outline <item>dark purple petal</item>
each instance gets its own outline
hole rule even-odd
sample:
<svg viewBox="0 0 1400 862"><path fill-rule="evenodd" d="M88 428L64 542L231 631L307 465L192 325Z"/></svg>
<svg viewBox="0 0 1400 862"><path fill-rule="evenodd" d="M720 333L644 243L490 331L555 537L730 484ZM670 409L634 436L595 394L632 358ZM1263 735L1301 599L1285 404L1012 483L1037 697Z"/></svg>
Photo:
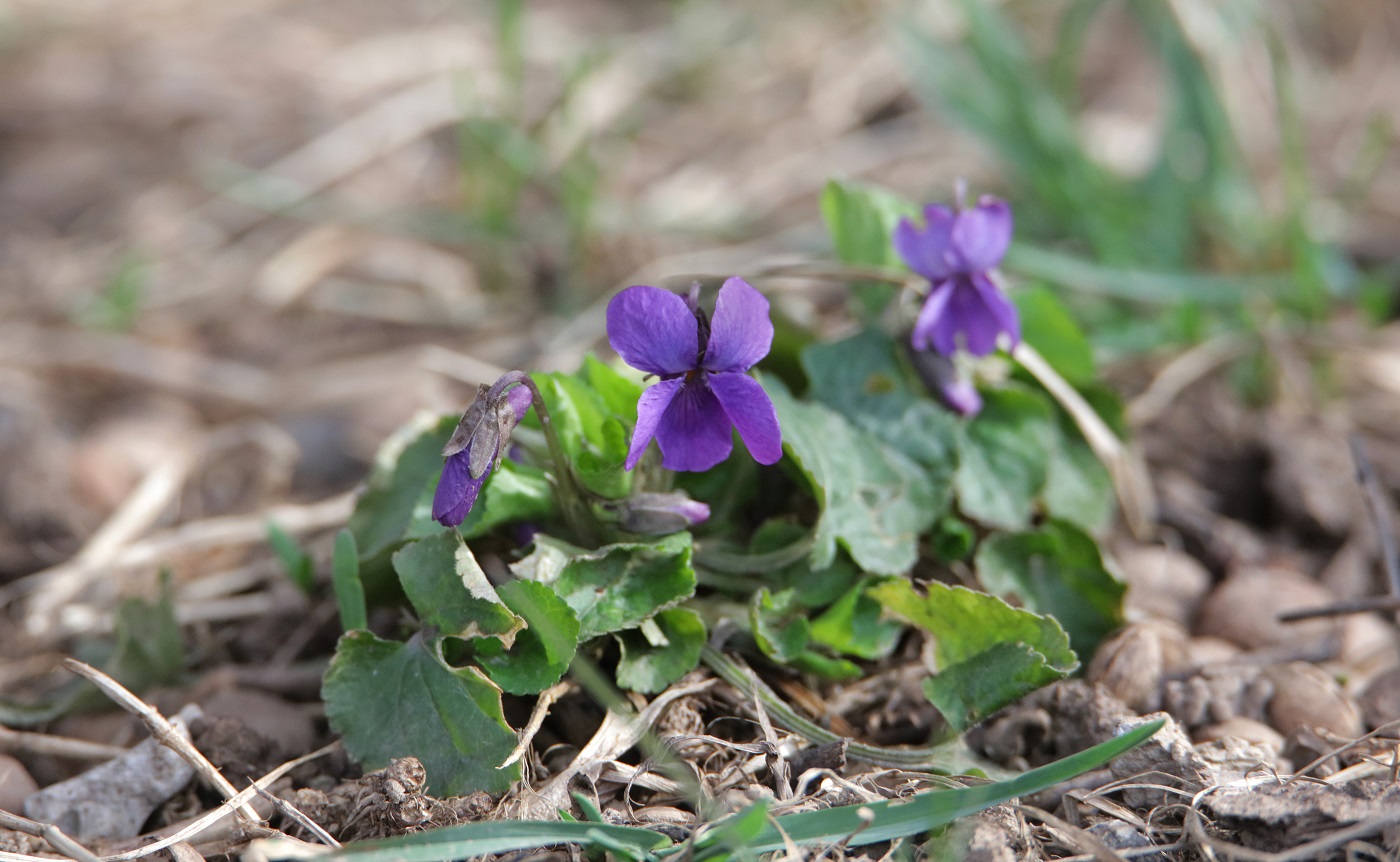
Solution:
<svg viewBox="0 0 1400 862"><path fill-rule="evenodd" d="M468 450L464 450L446 458L434 497L432 512L432 518L447 527L456 527L465 520L490 472L489 468L480 478L473 479L470 474Z"/></svg>
<svg viewBox="0 0 1400 862"><path fill-rule="evenodd" d="M933 284L917 318L911 337L912 346L917 350L929 350L938 323L944 314L953 291L953 281L947 280L940 283ZM950 356L953 350L935 346L937 352Z"/></svg>
<svg viewBox="0 0 1400 862"><path fill-rule="evenodd" d="M532 403L532 394L527 385L516 385L506 393L506 398L514 414L516 423L522 421Z"/></svg>
<svg viewBox="0 0 1400 862"><path fill-rule="evenodd" d="M952 226L948 252L949 263L962 273L983 272L998 265L1007 250L1012 236L1013 220L1009 204L999 199L984 196L976 207L959 213Z"/></svg>
<svg viewBox="0 0 1400 862"><path fill-rule="evenodd" d="M1000 329L1007 334L1013 347L1020 341L1019 312L1010 300L987 275L979 273L973 276L971 280L989 310L997 320Z"/></svg>
<svg viewBox="0 0 1400 862"><path fill-rule="evenodd" d="M775 464L782 456L782 437L775 409L769 397L758 382L747 375L736 373L710 374L709 383L725 413L735 426L754 460L762 464Z"/></svg>
<svg viewBox="0 0 1400 862"><path fill-rule="evenodd" d="M666 410L656 428L655 436L663 455L663 467L678 471L704 471L723 461L732 452L732 422L702 375L698 376L685 384Z"/></svg>
<svg viewBox="0 0 1400 862"><path fill-rule="evenodd" d="M625 464L625 469L630 471L634 467L657 432L657 428L676 395L680 392L685 382L684 378L679 377L660 381L643 392L638 403L638 418Z"/></svg>
<svg viewBox="0 0 1400 862"><path fill-rule="evenodd" d="M703 367L712 372L744 372L769 353L774 333L774 328L769 315L770 303L759 291L740 278L732 277L727 280L720 289L711 323L711 330Z"/></svg>
<svg viewBox="0 0 1400 862"><path fill-rule="evenodd" d="M698 322L680 295L652 286L638 285L626 288L611 300L607 309L607 331L611 345L628 364L645 372L660 375L680 374L695 368L699 350Z"/></svg>
<svg viewBox="0 0 1400 862"><path fill-rule="evenodd" d="M947 256L955 219L952 211L940 205L930 205L925 208L925 227L919 228L907 219L902 219L894 231L893 244L898 254L913 271L935 282L947 277L952 272Z"/></svg>
<svg viewBox="0 0 1400 862"><path fill-rule="evenodd" d="M960 334L963 348L976 357L986 355L996 350L998 335L1003 331L1009 303L993 286L988 290L978 288L972 279L958 278L952 280L954 287L946 306L933 329L933 345L938 352L950 355L958 348ZM1014 317L1014 307L1008 312Z"/></svg>

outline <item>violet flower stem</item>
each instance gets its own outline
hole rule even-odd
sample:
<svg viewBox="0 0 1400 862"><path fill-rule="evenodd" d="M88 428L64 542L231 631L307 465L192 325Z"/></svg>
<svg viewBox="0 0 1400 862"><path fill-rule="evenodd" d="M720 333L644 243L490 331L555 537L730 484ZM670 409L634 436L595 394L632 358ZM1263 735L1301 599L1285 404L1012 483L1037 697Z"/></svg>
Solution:
<svg viewBox="0 0 1400 862"><path fill-rule="evenodd" d="M558 498L566 521L575 534L575 538L586 546L596 546L599 540L598 526L555 429L541 393L537 385L527 373L520 371L510 371L497 380L487 395L488 399L499 399L511 385L524 385L531 393L533 406L540 423L554 469Z"/></svg>

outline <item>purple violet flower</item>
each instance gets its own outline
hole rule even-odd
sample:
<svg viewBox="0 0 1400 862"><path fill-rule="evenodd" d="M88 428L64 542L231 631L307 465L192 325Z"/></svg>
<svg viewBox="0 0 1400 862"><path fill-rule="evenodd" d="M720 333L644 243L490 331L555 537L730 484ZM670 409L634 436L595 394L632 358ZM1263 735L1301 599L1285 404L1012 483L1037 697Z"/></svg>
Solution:
<svg viewBox="0 0 1400 862"><path fill-rule="evenodd" d="M503 393L496 392L500 382L495 386L480 385L476 398L463 416L442 453L446 458L433 500L432 517L445 527L456 527L464 521L491 472L501 461L503 446L507 444L511 433L530 407L533 395L527 386L517 384Z"/></svg>
<svg viewBox="0 0 1400 862"><path fill-rule="evenodd" d="M946 407L964 417L976 416L983 409L983 400L969 376L965 362L933 352L922 350L909 350L909 357L916 372L928 390L936 396Z"/></svg>
<svg viewBox="0 0 1400 862"><path fill-rule="evenodd" d="M679 471L704 471L726 459L732 450L732 428L736 428L756 462L772 465L782 457L781 433L774 406L758 382L745 373L769 352L774 331L766 298L741 278L733 277L721 286L712 321L698 306L698 284L685 299L669 291L647 285L630 286L612 299L607 310L607 329L611 345L629 365L661 378L638 401L638 419L624 467L633 469L653 437L661 448L664 468Z"/></svg>
<svg viewBox="0 0 1400 862"><path fill-rule="evenodd" d="M1020 338L1018 312L987 274L1000 262L1009 245L1013 224L1009 204L993 197L983 197L974 208L954 211L935 203L924 208L925 225L922 229L903 218L892 236L895 249L913 271L929 279L931 287L911 334L914 348L926 351L930 345L939 353L950 357L960 346L973 355L982 356L995 351L999 334L1006 333L1014 346Z"/></svg>

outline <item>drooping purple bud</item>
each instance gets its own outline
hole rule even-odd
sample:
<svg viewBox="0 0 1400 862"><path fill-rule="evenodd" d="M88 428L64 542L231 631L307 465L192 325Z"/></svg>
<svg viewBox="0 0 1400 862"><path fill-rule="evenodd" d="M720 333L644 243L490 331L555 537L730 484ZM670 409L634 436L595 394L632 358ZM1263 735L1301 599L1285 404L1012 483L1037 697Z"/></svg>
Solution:
<svg viewBox="0 0 1400 862"><path fill-rule="evenodd" d="M916 372L927 389L948 408L965 417L977 416L983 406L982 399L965 370L953 359L933 352L913 349L909 349L908 354Z"/></svg>
<svg viewBox="0 0 1400 862"><path fill-rule="evenodd" d="M615 509L619 524L625 531L645 535L664 535L674 533L702 523L709 518L710 510L708 505L677 493L650 493L645 492L633 495L617 503Z"/></svg>
<svg viewBox="0 0 1400 862"><path fill-rule="evenodd" d="M512 372L492 386L480 385L475 399L464 414L442 452L446 459L434 497L432 517L444 526L455 527L464 521L491 472L498 467L512 432L529 409L532 395L527 386L515 384Z"/></svg>

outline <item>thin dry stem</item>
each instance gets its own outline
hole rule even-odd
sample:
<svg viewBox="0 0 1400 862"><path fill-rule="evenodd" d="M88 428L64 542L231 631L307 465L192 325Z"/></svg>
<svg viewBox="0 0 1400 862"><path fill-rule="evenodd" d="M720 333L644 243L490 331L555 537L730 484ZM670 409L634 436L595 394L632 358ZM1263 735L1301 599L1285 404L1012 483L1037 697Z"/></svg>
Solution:
<svg viewBox="0 0 1400 862"><path fill-rule="evenodd" d="M178 754L227 799L237 796L238 792L186 737L180 734L162 714L107 675L85 663L68 658L64 663L65 668L89 680L116 703L139 717L158 741ZM238 809L241 816L253 824L263 820L252 807L245 804Z"/></svg>
<svg viewBox="0 0 1400 862"><path fill-rule="evenodd" d="M77 862L99 862L98 857L66 834L57 826L46 823L40 823L0 809L0 827L17 831L44 839L55 851Z"/></svg>
<svg viewBox="0 0 1400 862"><path fill-rule="evenodd" d="M32 732L18 731L0 725L0 752L56 757L73 760L106 761L127 753L128 749L119 746L97 743L85 740Z"/></svg>

